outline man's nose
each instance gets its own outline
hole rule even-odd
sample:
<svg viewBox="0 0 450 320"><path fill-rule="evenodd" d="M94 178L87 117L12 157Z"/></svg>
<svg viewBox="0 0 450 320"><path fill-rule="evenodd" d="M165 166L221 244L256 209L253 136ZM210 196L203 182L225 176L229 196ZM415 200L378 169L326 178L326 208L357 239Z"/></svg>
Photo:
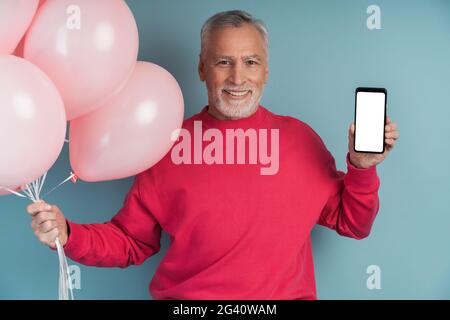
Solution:
<svg viewBox="0 0 450 320"><path fill-rule="evenodd" d="M240 85L245 81L245 77L244 70L241 64L242 63L235 63L231 70L230 78L229 80L235 85Z"/></svg>

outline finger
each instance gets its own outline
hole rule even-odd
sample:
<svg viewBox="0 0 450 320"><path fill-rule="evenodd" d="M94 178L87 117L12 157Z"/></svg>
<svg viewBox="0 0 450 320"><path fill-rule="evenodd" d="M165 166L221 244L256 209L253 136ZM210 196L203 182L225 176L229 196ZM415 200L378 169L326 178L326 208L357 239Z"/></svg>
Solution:
<svg viewBox="0 0 450 320"><path fill-rule="evenodd" d="M386 154L390 152L394 147L394 145L391 145L387 144L385 148L385 152Z"/></svg>
<svg viewBox="0 0 450 320"><path fill-rule="evenodd" d="M38 226L34 220L32 220L31 223L31 227L35 232L38 228Z"/></svg>
<svg viewBox="0 0 450 320"><path fill-rule="evenodd" d="M393 139L387 138L386 140L385 138L385 143L392 146L395 144L395 140Z"/></svg>
<svg viewBox="0 0 450 320"><path fill-rule="evenodd" d="M48 244L51 248L56 249L56 245L55 241L57 240L53 241L52 241Z"/></svg>
<svg viewBox="0 0 450 320"><path fill-rule="evenodd" d="M386 122L388 125L391 121L391 118L388 116L387 115Z"/></svg>
<svg viewBox="0 0 450 320"><path fill-rule="evenodd" d="M397 124L395 123L391 123L385 126L385 131L393 131L397 129Z"/></svg>
<svg viewBox="0 0 450 320"><path fill-rule="evenodd" d="M31 228L35 231L40 232L40 228L41 224L39 224L33 219L31 222Z"/></svg>
<svg viewBox="0 0 450 320"><path fill-rule="evenodd" d="M55 212L51 211L44 211L37 213L33 218L37 225L39 225L49 220L56 220L56 216Z"/></svg>
<svg viewBox="0 0 450 320"><path fill-rule="evenodd" d="M388 138L397 139L401 136L400 135L398 131L390 131L385 133L385 138Z"/></svg>
<svg viewBox="0 0 450 320"><path fill-rule="evenodd" d="M349 127L348 132L349 137L350 137L354 134L355 128L354 123L351 123Z"/></svg>
<svg viewBox="0 0 450 320"><path fill-rule="evenodd" d="M38 201L38 202L31 204L27 207L27 211L30 215L34 216L36 214L41 211L47 211L51 210L51 205L48 204L43 201Z"/></svg>
<svg viewBox="0 0 450 320"><path fill-rule="evenodd" d="M55 221L47 221L39 225L39 231L42 233L46 233L52 230L57 227L57 222Z"/></svg>
<svg viewBox="0 0 450 320"><path fill-rule="evenodd" d="M38 233L38 240L45 244L50 245L50 243L55 242L55 241L59 234L59 230L56 228L55 228L50 231L46 233Z"/></svg>

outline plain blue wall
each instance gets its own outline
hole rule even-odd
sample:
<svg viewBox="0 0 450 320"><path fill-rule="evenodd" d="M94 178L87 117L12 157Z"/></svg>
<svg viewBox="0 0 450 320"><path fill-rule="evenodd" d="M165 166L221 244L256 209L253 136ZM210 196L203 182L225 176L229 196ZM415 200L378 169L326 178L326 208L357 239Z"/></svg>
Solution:
<svg viewBox="0 0 450 320"><path fill-rule="evenodd" d="M449 158L450 154L450 102L450 0L419 0L285 1L129 0L129 4L138 23L140 35L140 59L156 63L166 68L178 79L184 93L187 117L199 111L207 102L206 90L197 75L197 60L199 49L199 31L206 18L220 10L243 9L266 21L270 35L270 77L262 103L276 113L294 116L310 124L320 135L336 159L338 168L345 170L345 155L347 151L347 129L353 117L354 89L358 86L383 86L389 90L388 113L399 125L401 138L387 160L377 167L381 181L380 195L381 207L370 237L362 241L344 238L322 227L314 228L313 235L318 297L326 299L450 298L450 212L448 205L450 186ZM57 297L57 255L37 241L30 228L30 217L25 213L26 201L12 196L0 197L0 247L2 254L0 269L0 299L53 299ZM149 299L148 284L168 245L168 237L163 235L161 252L139 267L105 269L81 266L82 289L74 291L78 299ZM106 222L119 210L132 179L103 183L85 183L67 184L52 194L47 201L58 205L70 219L80 223ZM50 172L46 188L51 187L68 175L70 170L66 145L60 158ZM367 6L377 4L381 9L382 29L370 31L366 28ZM368 290L366 286L366 267L374 264L381 268L381 290Z"/></svg>

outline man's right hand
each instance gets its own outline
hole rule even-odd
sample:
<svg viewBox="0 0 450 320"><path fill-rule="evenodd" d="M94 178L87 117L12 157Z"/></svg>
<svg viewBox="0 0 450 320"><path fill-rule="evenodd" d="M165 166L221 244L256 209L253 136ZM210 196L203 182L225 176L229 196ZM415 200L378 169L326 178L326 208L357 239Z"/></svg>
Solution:
<svg viewBox="0 0 450 320"><path fill-rule="evenodd" d="M27 211L32 217L32 221L31 226L35 234L40 241L52 248L56 248L55 239L58 237L62 246L66 244L68 237L68 229L65 217L59 208L54 205L51 205L41 200L28 206Z"/></svg>

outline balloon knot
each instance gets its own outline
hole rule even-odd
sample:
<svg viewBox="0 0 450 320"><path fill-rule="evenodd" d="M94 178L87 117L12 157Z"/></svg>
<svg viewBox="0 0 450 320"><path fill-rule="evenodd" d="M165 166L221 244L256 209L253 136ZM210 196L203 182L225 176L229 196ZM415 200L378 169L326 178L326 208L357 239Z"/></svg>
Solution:
<svg viewBox="0 0 450 320"><path fill-rule="evenodd" d="M71 182L74 183L76 183L78 179L77 175L73 174L72 175Z"/></svg>

